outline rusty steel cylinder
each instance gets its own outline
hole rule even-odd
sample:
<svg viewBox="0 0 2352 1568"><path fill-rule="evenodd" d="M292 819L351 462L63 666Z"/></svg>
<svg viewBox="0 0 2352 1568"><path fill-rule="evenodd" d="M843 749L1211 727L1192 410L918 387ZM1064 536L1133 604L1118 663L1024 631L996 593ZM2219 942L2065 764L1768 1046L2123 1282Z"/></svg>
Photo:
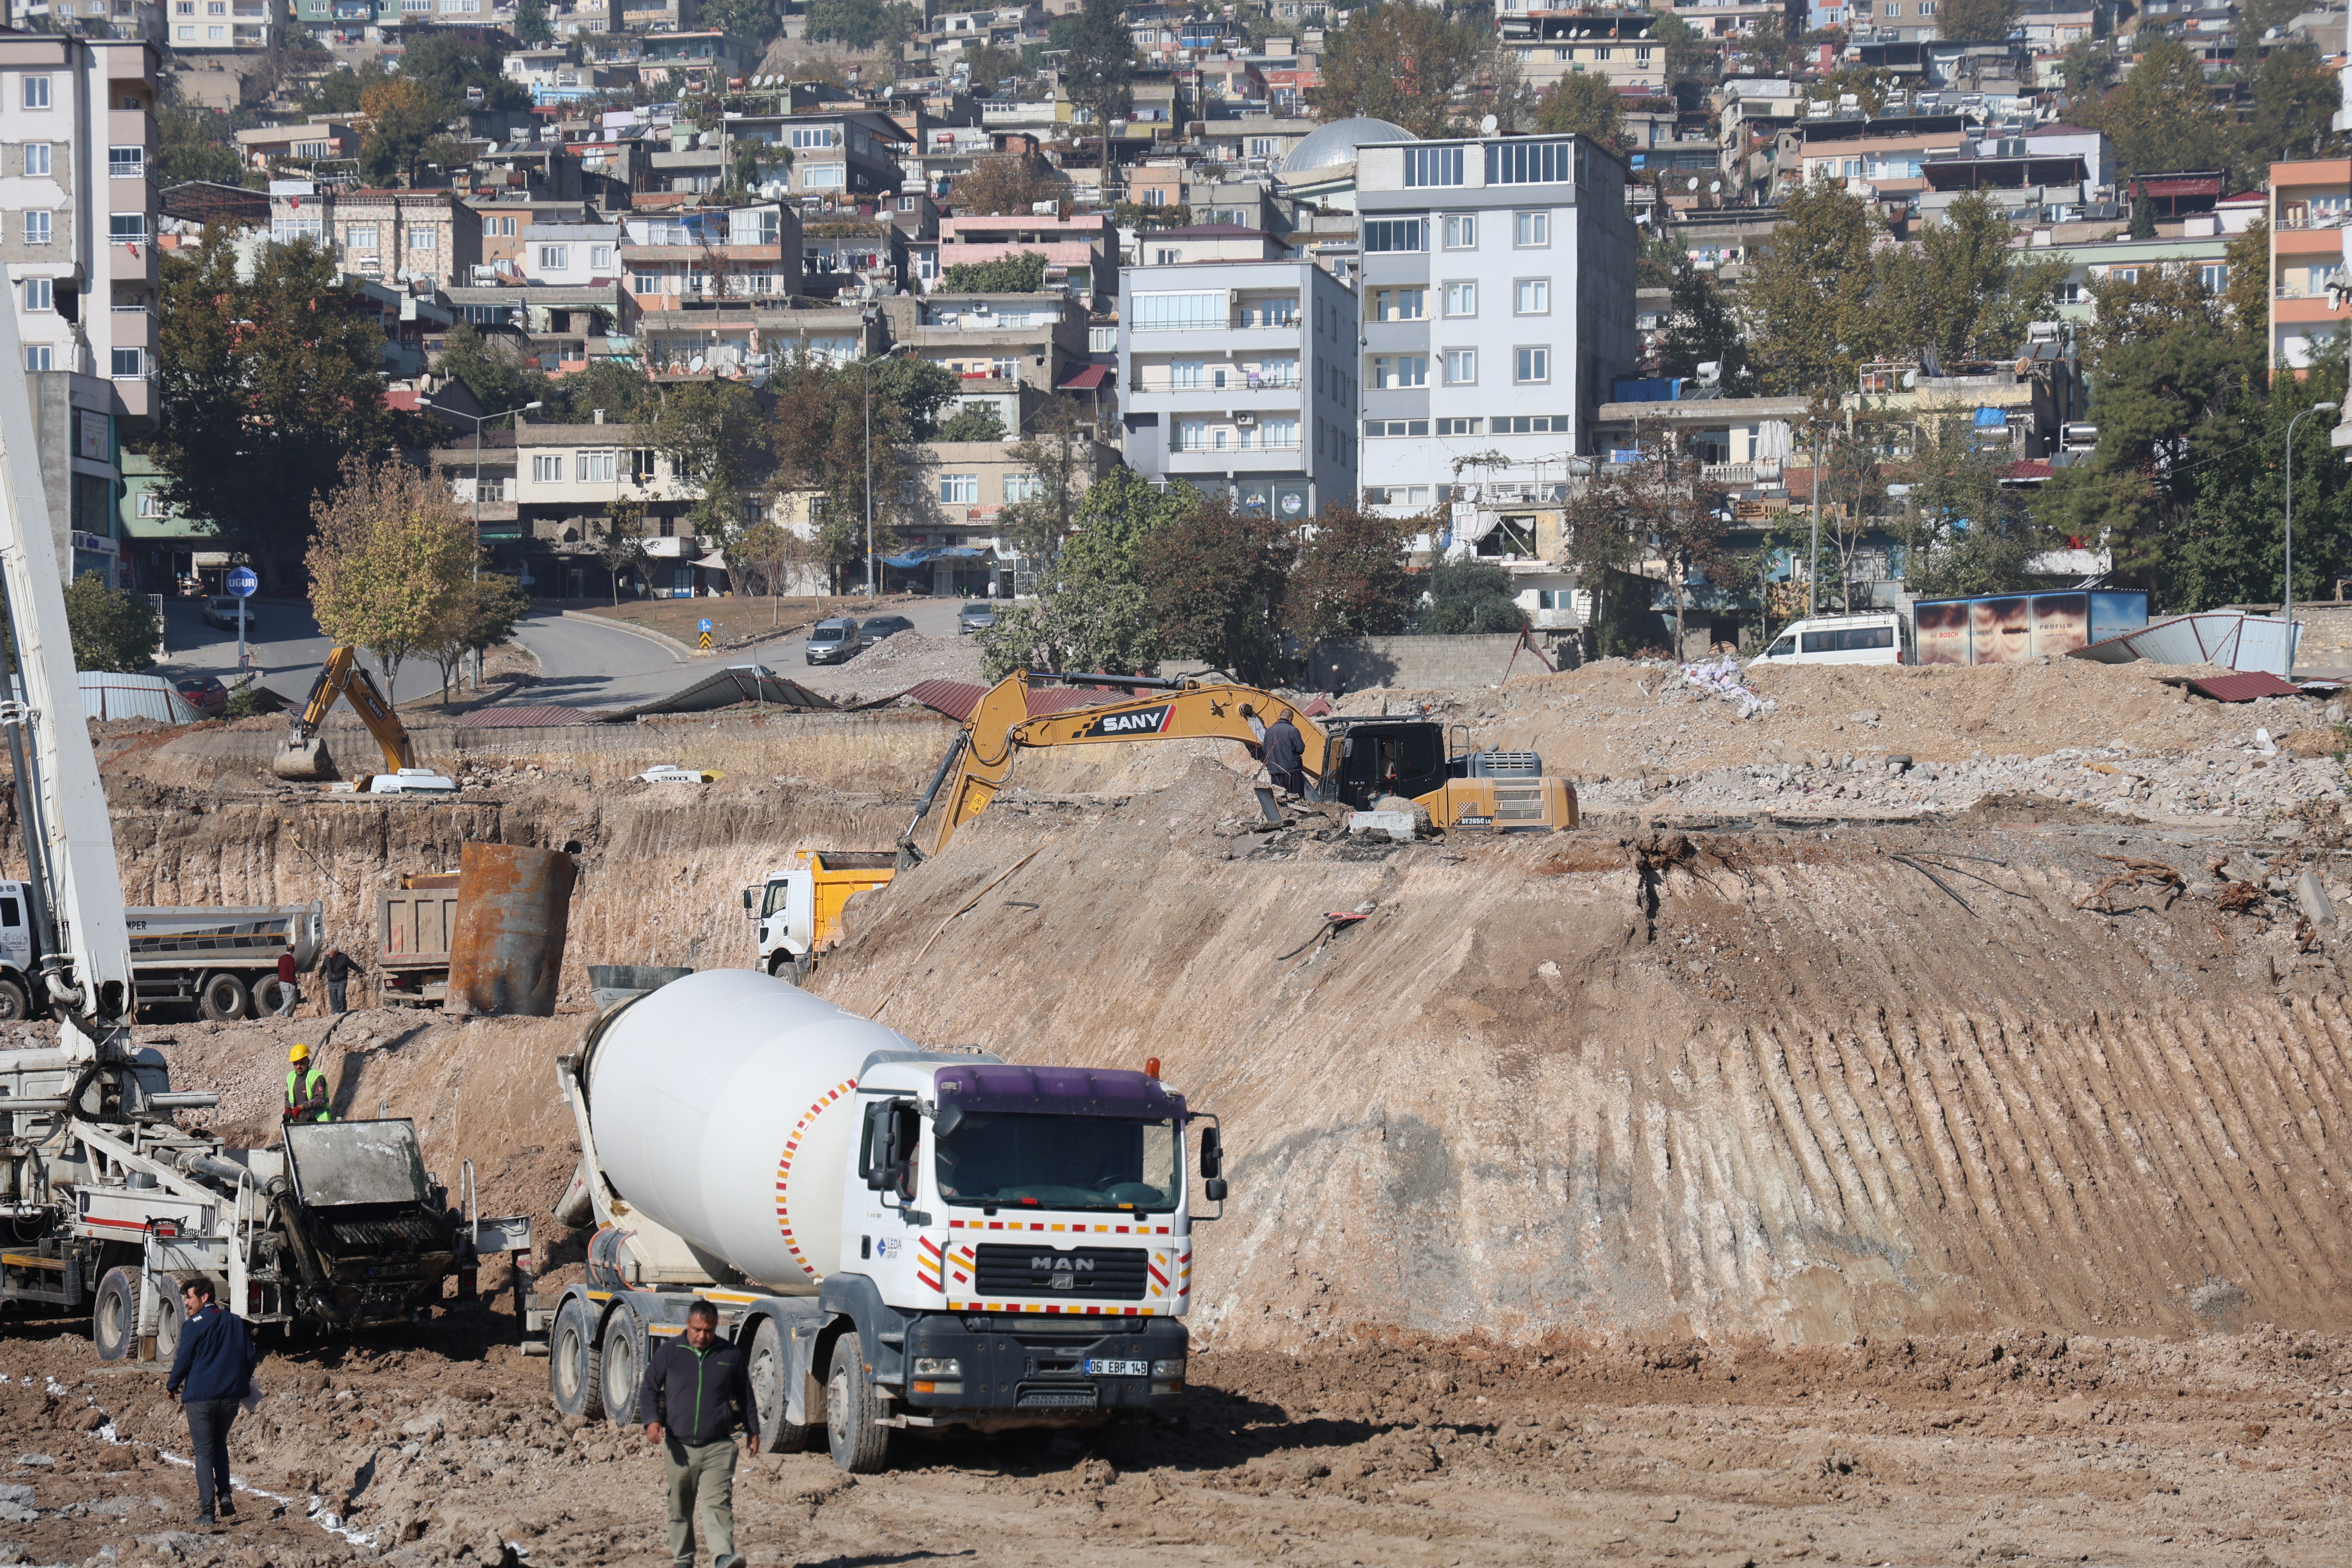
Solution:
<svg viewBox="0 0 2352 1568"><path fill-rule="evenodd" d="M553 1014L565 944L569 900L577 877L573 860L561 851L469 841L462 847L456 931L452 938L448 992L452 1003L478 1015L546 1016Z"/></svg>

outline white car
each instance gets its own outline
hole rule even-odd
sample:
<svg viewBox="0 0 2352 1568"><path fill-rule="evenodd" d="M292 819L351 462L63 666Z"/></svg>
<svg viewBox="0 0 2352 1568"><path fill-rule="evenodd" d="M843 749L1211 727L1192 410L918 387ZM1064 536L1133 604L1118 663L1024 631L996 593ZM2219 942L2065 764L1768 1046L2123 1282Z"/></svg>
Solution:
<svg viewBox="0 0 2352 1568"><path fill-rule="evenodd" d="M716 782L720 775L718 772L686 768L672 764L658 764L634 777L650 784L699 784Z"/></svg>
<svg viewBox="0 0 2352 1568"><path fill-rule="evenodd" d="M1791 624L1757 658L1749 661L1748 668L1782 664L1829 664L1850 665L1916 664L1912 624L1897 612L1874 612L1851 615L1806 617Z"/></svg>
<svg viewBox="0 0 2352 1568"><path fill-rule="evenodd" d="M373 795L455 794L460 788L455 780L426 769L403 768L392 773L379 773L372 776L367 784L367 793Z"/></svg>

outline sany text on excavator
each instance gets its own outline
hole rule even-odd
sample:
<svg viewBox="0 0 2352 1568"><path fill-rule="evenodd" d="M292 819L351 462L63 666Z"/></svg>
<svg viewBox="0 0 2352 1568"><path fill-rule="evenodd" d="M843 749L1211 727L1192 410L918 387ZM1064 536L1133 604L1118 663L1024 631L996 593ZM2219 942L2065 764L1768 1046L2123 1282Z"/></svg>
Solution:
<svg viewBox="0 0 2352 1568"><path fill-rule="evenodd" d="M1146 740L1226 739L1255 746L1276 718L1286 714L1302 734L1307 799L1368 809L1381 796L1402 796L1427 809L1434 825L1446 830L1557 831L1578 826L1577 797L1568 780L1546 776L1535 752L1453 752L1442 724L1423 719L1307 717L1297 702L1240 684L1088 674L1010 675L981 698L924 793L898 846L902 862L924 858L912 842L916 829L944 785L948 791L929 854L942 850L959 826L983 810L1011 775L1021 751L1034 747ZM1054 682L1125 688L1139 693L1126 700L1032 718L1027 710L1028 688Z"/></svg>
<svg viewBox="0 0 2352 1568"><path fill-rule="evenodd" d="M293 781L312 781L334 777L335 769L320 730L339 697L347 699L381 749L385 771L353 781L354 789L375 795L456 793L455 780L416 765L414 745L395 710L357 659L356 648L347 644L334 647L318 676L302 710L296 716L271 764L276 776Z"/></svg>

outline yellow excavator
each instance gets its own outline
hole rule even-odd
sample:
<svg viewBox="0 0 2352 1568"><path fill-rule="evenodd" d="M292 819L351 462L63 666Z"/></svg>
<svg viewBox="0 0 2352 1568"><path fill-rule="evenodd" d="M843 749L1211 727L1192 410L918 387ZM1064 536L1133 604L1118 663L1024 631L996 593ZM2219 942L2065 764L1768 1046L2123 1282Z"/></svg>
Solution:
<svg viewBox="0 0 2352 1568"><path fill-rule="evenodd" d="M898 847L902 866L927 858L913 843L914 832L943 787L949 790L929 855L942 850L959 827L983 810L1007 781L1022 751L1036 747L1144 740L1227 739L1257 748L1268 723L1286 714L1301 734L1307 799L1367 810L1381 797L1402 796L1425 808L1441 829L1503 832L1564 830L1580 822L1576 793L1567 779L1545 776L1535 752L1453 752L1444 727L1434 721L1402 718L1307 717L1297 701L1233 683L1089 674L1011 674L982 696L925 791ZM1126 700L1031 718L1027 689L1055 682L1127 689L1136 693Z"/></svg>
<svg viewBox="0 0 2352 1568"><path fill-rule="evenodd" d="M347 700L381 749L385 771L353 781L354 790L375 795L453 794L459 788L454 780L417 765L414 745L396 712L357 658L357 651L351 644L335 646L317 677L305 705L293 721L271 763L273 774L290 781L314 781L334 778L337 773L321 732L324 721L339 699Z"/></svg>

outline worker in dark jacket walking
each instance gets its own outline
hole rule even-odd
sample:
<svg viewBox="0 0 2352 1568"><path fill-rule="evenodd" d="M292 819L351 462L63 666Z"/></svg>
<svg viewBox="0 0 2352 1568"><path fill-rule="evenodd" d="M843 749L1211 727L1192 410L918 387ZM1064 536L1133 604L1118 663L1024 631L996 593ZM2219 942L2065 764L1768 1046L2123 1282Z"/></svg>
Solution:
<svg viewBox="0 0 2352 1568"><path fill-rule="evenodd" d="M198 1498L197 1529L211 1529L218 1519L235 1521L226 1436L239 1404L250 1392L251 1374L260 1356L247 1321L215 1303L213 1284L202 1275L191 1275L182 1282L182 1298L184 1313L166 1394L183 1404L188 1421Z"/></svg>
<svg viewBox="0 0 2352 1568"><path fill-rule="evenodd" d="M718 1311L708 1300L697 1300L689 1309L683 1334L653 1352L643 1379L639 1415L649 1440L664 1444L671 1550L676 1568L694 1568L696 1548L693 1516L698 1500L715 1568L742 1568L733 1542L732 1488L738 1456L731 1434L740 1423L747 1434L746 1452L755 1457L759 1451L758 1409L750 1391L745 1360L739 1348L717 1338Z"/></svg>
<svg viewBox="0 0 2352 1568"><path fill-rule="evenodd" d="M279 1016L291 1016L299 999L299 988L297 984L298 965L293 951L282 951L277 961L276 971L278 984L276 1015Z"/></svg>
<svg viewBox="0 0 2352 1568"><path fill-rule="evenodd" d="M348 980L358 966L338 945L329 949L321 964L321 972L326 983L331 1012L336 1016L348 1012Z"/></svg>

